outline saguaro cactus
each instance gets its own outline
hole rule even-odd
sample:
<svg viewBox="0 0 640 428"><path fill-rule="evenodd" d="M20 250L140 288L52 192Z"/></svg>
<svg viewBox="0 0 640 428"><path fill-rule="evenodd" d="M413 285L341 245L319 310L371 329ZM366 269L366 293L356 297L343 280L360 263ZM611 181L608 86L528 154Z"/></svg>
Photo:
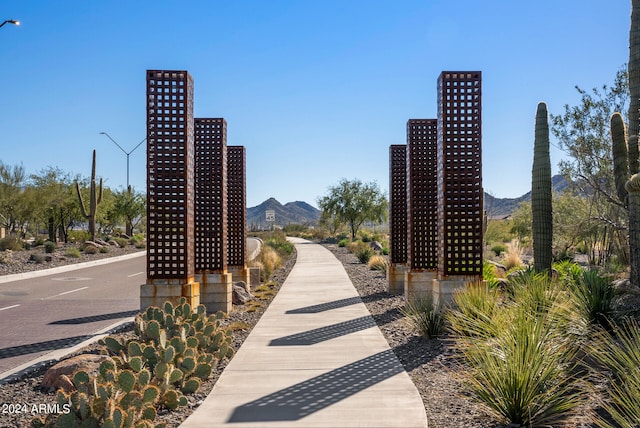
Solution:
<svg viewBox="0 0 640 428"><path fill-rule="evenodd" d="M102 202L103 188L103 183L102 178L100 178L98 190L96 187L96 151L93 150L92 170L91 174L90 191L89 209L86 208L78 182L76 182L76 188L82 213L85 218L87 219L88 223L89 232L91 236L91 240L95 240L96 234L96 220L97 206Z"/></svg>
<svg viewBox="0 0 640 428"><path fill-rule="evenodd" d="M552 211L552 192L551 169L549 146L549 132L547 106L542 102L537 105L535 128L534 156L532 172L532 192L531 196L532 210L532 229L534 253L534 267L537 272L550 272L552 260L552 242L553 234Z"/></svg>

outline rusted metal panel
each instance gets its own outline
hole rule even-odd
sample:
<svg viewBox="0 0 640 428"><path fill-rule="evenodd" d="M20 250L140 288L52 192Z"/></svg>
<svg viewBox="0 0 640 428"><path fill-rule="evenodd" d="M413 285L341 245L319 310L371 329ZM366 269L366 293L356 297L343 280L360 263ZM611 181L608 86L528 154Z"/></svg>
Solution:
<svg viewBox="0 0 640 428"><path fill-rule="evenodd" d="M146 75L147 89L147 222L147 277L150 282L156 279L176 279L188 282L194 278L194 229L193 225L194 203L194 144L193 121L193 79L187 71L148 70Z"/></svg>
<svg viewBox="0 0 640 428"><path fill-rule="evenodd" d="M437 237L438 227L437 172L437 119L410 119L407 123L407 164L406 168L407 194L407 213L408 259L409 267L414 270L436 270L438 266L438 241Z"/></svg>
<svg viewBox="0 0 640 428"><path fill-rule="evenodd" d="M195 214L194 218L195 232L195 272L227 272L227 247L228 243L227 228L227 162L226 121L222 118L196 118L194 122L195 126Z"/></svg>
<svg viewBox="0 0 640 428"><path fill-rule="evenodd" d="M389 188L390 192L389 217L390 247L390 258L392 263L402 264L407 262L407 188L406 184L407 178L407 159L406 155L407 149L407 145L391 145L389 150L390 166L390 177Z"/></svg>
<svg viewBox="0 0 640 428"><path fill-rule="evenodd" d="M227 146L227 166L228 222L228 263L229 267L243 268L246 263L247 218L246 211L246 151L244 146Z"/></svg>
<svg viewBox="0 0 640 428"><path fill-rule="evenodd" d="M438 78L438 164L437 173L438 180L439 236L441 249L438 269L444 280L449 275L464 276L482 275L483 203L481 148L481 71L443 71Z"/></svg>

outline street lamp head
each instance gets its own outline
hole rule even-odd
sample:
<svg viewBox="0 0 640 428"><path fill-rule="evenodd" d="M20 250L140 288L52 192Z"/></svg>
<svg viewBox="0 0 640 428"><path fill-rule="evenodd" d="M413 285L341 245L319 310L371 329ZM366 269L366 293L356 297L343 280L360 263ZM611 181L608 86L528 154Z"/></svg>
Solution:
<svg viewBox="0 0 640 428"><path fill-rule="evenodd" d="M20 25L20 21L16 20L5 20L0 26L1 27L8 23L18 26Z"/></svg>

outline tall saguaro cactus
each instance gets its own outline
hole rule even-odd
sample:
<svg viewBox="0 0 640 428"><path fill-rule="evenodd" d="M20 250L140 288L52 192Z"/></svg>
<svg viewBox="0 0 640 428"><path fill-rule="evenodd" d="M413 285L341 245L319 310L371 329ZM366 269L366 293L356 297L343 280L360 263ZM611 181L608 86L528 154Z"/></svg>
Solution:
<svg viewBox="0 0 640 428"><path fill-rule="evenodd" d="M89 209L86 208L81 192L79 183L76 180L76 188L82 213L85 218L87 219L88 223L89 232L91 236L91 240L95 240L96 234L96 220L97 206L102 202L103 188L103 182L101 177L100 179L98 189L96 185L96 151L93 150L92 170L91 175L90 190Z"/></svg>
<svg viewBox="0 0 640 428"><path fill-rule="evenodd" d="M531 196L532 210L532 229L534 253L534 267L537 272L550 272L552 260L552 243L553 233L552 210L552 192L551 169L549 145L549 132L547 106L542 101L537 107L535 126L534 156L532 172L532 192Z"/></svg>
<svg viewBox="0 0 640 428"><path fill-rule="evenodd" d="M614 113L611 118L611 131L615 181L618 196L628 209L629 233L630 281L634 284L640 284L640 183L638 134L640 130L640 0L632 0L631 20L629 38L629 52L628 73L630 100L628 115L629 124L628 129L628 135L625 139L624 122L621 113Z"/></svg>

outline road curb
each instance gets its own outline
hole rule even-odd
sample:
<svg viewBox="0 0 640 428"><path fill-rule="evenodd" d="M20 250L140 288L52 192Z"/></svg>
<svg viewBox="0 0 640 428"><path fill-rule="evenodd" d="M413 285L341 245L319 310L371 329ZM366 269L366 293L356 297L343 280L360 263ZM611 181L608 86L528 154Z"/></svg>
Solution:
<svg viewBox="0 0 640 428"><path fill-rule="evenodd" d="M111 257L87 262L78 263L30 272L0 276L0 283L4 283L9 282L33 278L71 271L88 267L96 266L130 259L146 255L146 250L120 256Z"/></svg>
<svg viewBox="0 0 640 428"><path fill-rule="evenodd" d="M130 317L119 321L93 333L92 337L70 347L52 351L37 358L0 374L0 384L10 383L19 379L30 373L39 370L42 366L52 365L57 362L87 346L92 344L109 335L120 331L126 326L134 321L134 317Z"/></svg>

